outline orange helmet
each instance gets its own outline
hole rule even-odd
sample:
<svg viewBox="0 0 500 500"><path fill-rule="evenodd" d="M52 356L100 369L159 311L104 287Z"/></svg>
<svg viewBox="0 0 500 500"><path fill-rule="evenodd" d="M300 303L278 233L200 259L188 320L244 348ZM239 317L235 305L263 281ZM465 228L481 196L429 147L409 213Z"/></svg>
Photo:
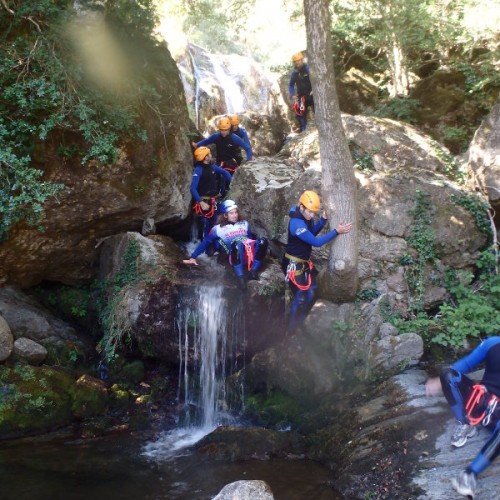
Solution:
<svg viewBox="0 0 500 500"><path fill-rule="evenodd" d="M315 212L319 211L320 207L320 199L317 193L313 191L304 191L299 199L299 203L303 205L308 209Z"/></svg>
<svg viewBox="0 0 500 500"><path fill-rule="evenodd" d="M231 128L231 124L229 118L225 117L224 117L222 118L221 118L218 124L218 126L219 130L223 131L228 130Z"/></svg>
<svg viewBox="0 0 500 500"><path fill-rule="evenodd" d="M230 115L229 118L231 125L239 125L240 123L240 119L238 115Z"/></svg>
<svg viewBox="0 0 500 500"><path fill-rule="evenodd" d="M304 57L302 52L298 52L292 56L292 62L296 62L303 59Z"/></svg>
<svg viewBox="0 0 500 500"><path fill-rule="evenodd" d="M199 148L195 149L194 154L195 159L199 162L204 160L205 159L207 155L211 153L210 149L207 147L197 147Z"/></svg>

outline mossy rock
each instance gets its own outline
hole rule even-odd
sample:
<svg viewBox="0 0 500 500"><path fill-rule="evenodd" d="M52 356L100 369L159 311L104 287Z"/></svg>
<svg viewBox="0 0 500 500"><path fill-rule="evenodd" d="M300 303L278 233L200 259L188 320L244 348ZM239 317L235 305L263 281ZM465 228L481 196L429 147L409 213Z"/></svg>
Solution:
<svg viewBox="0 0 500 500"><path fill-rule="evenodd" d="M2 395L0 402L0 439L39 434L46 431L68 425L78 418L104 410L103 400L105 400L102 390L97 391L89 386L83 386L74 380L72 375L60 370L45 366L39 367L18 364L12 368L0 367L0 391Z"/></svg>

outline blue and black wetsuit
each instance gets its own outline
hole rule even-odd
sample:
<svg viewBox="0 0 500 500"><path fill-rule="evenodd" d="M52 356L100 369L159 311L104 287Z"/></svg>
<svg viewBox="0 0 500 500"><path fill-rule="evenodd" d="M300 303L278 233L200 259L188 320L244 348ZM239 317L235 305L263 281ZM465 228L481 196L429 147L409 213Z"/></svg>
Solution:
<svg viewBox="0 0 500 500"><path fill-rule="evenodd" d="M292 71L289 83L289 92L291 99L296 95L299 99L304 98L305 110L301 116L297 116L300 126L302 132L307 129L307 116L308 108L312 107L314 113L314 100L312 94L312 87L309 75L309 66L305 64L299 69L295 69Z"/></svg>
<svg viewBox="0 0 500 500"><path fill-rule="evenodd" d="M241 126L238 126L236 130L232 132L232 133L236 135L244 142L249 146L251 147L249 137L247 132L245 128Z"/></svg>
<svg viewBox="0 0 500 500"><path fill-rule="evenodd" d="M465 408L471 394L476 383L465 375L478 367L481 363L485 362L485 373L480 383L489 391L478 404L482 405L486 404L491 394L500 397L500 336L494 336L485 340L467 356L457 361L448 369L443 372L440 377L444 394L457 420L463 424L469 423ZM487 428L494 429L490 437L473 461L466 470L478 474L488 467L491 463L500 453L500 403L491 417Z"/></svg>
<svg viewBox="0 0 500 500"><path fill-rule="evenodd" d="M237 167L241 164L242 159L240 147L246 151L247 160L251 160L253 156L253 152L250 143L245 141L233 132L224 137L220 132L218 132L198 142L197 147L215 144L216 150L216 163L227 170L232 174Z"/></svg>
<svg viewBox="0 0 500 500"><path fill-rule="evenodd" d="M291 208L289 213L290 219L288 230L288 240L282 262L282 269L287 277L290 286L295 295L291 308L288 332L293 333L302 323L316 300L316 277L317 271L313 268L310 258L313 247L320 247L334 239L338 234L335 228L321 236L317 236L327 223L327 219L321 218L317 221L308 221L302 215L298 206Z"/></svg>
<svg viewBox="0 0 500 500"><path fill-rule="evenodd" d="M215 164L207 164L199 162L195 164L192 176L190 191L196 203L195 208L195 213L199 216L202 227L202 240L206 237L213 226L217 215L217 208L216 204L220 194L219 176L223 176L228 183L232 179L229 173ZM203 211L199 205L200 201L204 201L210 205L209 210Z"/></svg>

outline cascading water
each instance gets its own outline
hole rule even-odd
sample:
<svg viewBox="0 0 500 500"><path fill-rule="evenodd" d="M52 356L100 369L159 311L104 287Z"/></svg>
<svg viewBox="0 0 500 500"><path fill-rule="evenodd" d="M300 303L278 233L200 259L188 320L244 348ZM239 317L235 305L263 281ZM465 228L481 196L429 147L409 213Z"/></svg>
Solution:
<svg viewBox="0 0 500 500"><path fill-rule="evenodd" d="M212 55L211 60L213 66L214 74L221 87L224 91L226 110L227 114L239 113L243 112L245 108L244 101L244 97L241 89L231 74L226 70L222 61L219 57Z"/></svg>
<svg viewBox="0 0 500 500"><path fill-rule="evenodd" d="M194 109L195 115L195 124L198 129L200 125L199 120L200 94L200 84L201 76L200 71L196 62L196 60L192 52L188 48L188 53L190 58L193 71L194 81L195 87L194 91L195 97Z"/></svg>
<svg viewBox="0 0 500 500"><path fill-rule="evenodd" d="M177 322L179 337L179 381L178 400L183 403L183 409L180 428L162 434L158 440L145 446L144 455L154 458L171 456L178 450L193 444L222 424L234 423L234 419L228 410L229 406L226 395L226 378L238 365L238 349L244 347L244 335L241 324L241 313L238 307L233 307L228 311L227 302L223 295L224 287L219 286L200 286L196 291L194 300L188 304L179 307Z"/></svg>

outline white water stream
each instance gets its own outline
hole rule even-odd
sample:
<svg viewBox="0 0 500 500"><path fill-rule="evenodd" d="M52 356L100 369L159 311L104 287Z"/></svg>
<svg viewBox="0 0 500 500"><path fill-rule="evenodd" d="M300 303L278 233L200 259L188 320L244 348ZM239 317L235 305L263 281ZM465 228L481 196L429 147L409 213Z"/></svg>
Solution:
<svg viewBox="0 0 500 500"><path fill-rule="evenodd" d="M162 433L157 440L146 445L144 451L144 455L153 458L161 458L171 456L180 450L194 444L215 429L218 425L233 423L233 419L227 410L226 392L227 358L228 342L233 344L234 332L229 331L233 322L228 318L222 285L198 287L194 304L180 308L177 319L179 338L179 385L178 400L183 402L184 410L182 426L171 431Z"/></svg>

